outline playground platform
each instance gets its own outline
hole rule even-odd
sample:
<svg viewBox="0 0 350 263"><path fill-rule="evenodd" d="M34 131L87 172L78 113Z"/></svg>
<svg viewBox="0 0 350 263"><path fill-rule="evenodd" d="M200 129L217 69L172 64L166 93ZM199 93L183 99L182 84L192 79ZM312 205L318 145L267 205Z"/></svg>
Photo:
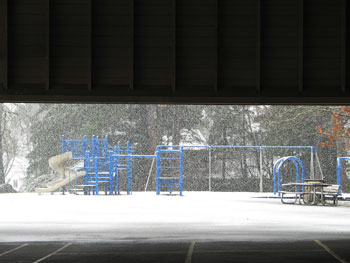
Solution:
<svg viewBox="0 0 350 263"><path fill-rule="evenodd" d="M117 196L102 195L98 196L55 195L21 194L0 194L0 202L2 206L0 221L0 242L25 242L44 241L67 242L110 242L128 240L168 241L185 240L228 240L251 241L286 240L345 239L350 237L350 201L339 201L339 206L311 206L283 205L277 198L255 198L273 196L273 194L260 193L228 192L186 192L184 196L174 195L162 195L158 196L153 192L134 192L132 196L123 195Z"/></svg>

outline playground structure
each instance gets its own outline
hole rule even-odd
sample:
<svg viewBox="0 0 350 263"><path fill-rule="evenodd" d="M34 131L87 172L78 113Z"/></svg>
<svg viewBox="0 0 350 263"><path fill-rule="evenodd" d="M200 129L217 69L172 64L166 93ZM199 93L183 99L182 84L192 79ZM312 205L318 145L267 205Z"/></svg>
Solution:
<svg viewBox="0 0 350 263"><path fill-rule="evenodd" d="M116 146L109 145L108 136L101 140L98 136L92 136L91 140L84 136L83 140L68 140L62 135L62 154L71 153L71 159L77 161L81 161L81 163L75 167L70 168L67 177L63 181L45 188L41 188L40 191L45 192L52 192L64 186L68 186L68 191L73 193L98 194L101 189L104 189L105 194L120 194L122 173L126 175L126 190L127 194L132 194L133 159L138 158L143 158L152 159L152 163L145 188L146 192L154 163L156 164L156 192L158 196L162 190L165 189L172 193L174 189L178 189L181 196L183 189L183 173L184 151L201 149L208 150L209 160L209 169L208 174L209 188L211 192L212 165L212 152L216 149L251 149L259 152L260 170L259 176L260 182L260 192L263 192L263 184L262 155L264 150L269 149L291 149L293 150L302 149L310 151L310 178L313 179L315 175L314 168L314 158L320 166L315 147L311 146L217 146L195 145L163 145L157 146L154 155L141 155L135 154L136 148L130 145L128 141L124 147L119 141ZM276 186L280 185L280 170L284 161L289 160L297 164L297 174L300 166L302 173L302 181L305 177L305 169L300 159L288 156L280 159L279 166L273 174L278 174L279 178L278 185L276 183L276 177L274 183L274 192L276 192ZM83 180L79 179L83 176Z"/></svg>
<svg viewBox="0 0 350 263"><path fill-rule="evenodd" d="M303 162L298 158L294 156L286 156L288 157L283 157L279 159L275 162L273 170L274 178L274 185L273 189L275 195L277 191L279 196L280 195L281 187L281 169L283 165L286 161L292 161L294 164L296 168L296 183L299 183L299 171L301 168L301 175L302 179L301 182L304 183L305 179L305 170ZM299 191L299 187L297 185L297 191ZM276 176L278 180L276 181Z"/></svg>
<svg viewBox="0 0 350 263"><path fill-rule="evenodd" d="M126 146L122 146L120 142L115 146L110 146L108 142L108 136L103 139L93 136L91 140L87 140L86 136L81 140L67 140L62 135L62 154L68 152L72 152L72 160L80 160L84 162L83 166L70 169L69 176L68 192L72 191L70 182L74 181L74 188L73 192L77 194L80 191L86 194L98 194L102 184L105 194L120 194L121 184L121 177L122 173L126 173L126 188L127 194L132 194L132 183L133 159L137 158L156 159L157 166L156 179L156 192L159 196L161 189L167 188L171 194L174 188L178 188L180 195L182 195L183 183L183 148L172 146L158 146L155 155L140 155L134 154L136 148L130 145L130 142L127 142ZM85 173L83 184L78 184L78 174L84 170ZM175 170L175 177L173 172L171 176L165 174L165 170ZM166 165L166 161L177 162L177 165ZM74 176L74 180L70 179Z"/></svg>
<svg viewBox="0 0 350 263"><path fill-rule="evenodd" d="M337 185L340 185L341 187L342 181L341 177L342 165L341 167L342 161L349 161L350 159L350 157L337 157L337 163L336 167L337 175ZM340 193L341 195L342 191L340 187L339 193Z"/></svg>

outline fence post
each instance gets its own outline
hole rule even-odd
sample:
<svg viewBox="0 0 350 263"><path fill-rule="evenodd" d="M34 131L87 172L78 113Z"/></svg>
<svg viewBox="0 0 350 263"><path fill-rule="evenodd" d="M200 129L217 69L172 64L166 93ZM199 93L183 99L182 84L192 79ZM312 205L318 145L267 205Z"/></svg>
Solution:
<svg viewBox="0 0 350 263"><path fill-rule="evenodd" d="M315 178L314 173L314 160L313 162L314 156L314 148L312 145L311 149L311 153L310 168L310 178L313 179Z"/></svg>
<svg viewBox="0 0 350 263"><path fill-rule="evenodd" d="M211 191L211 167L212 169L211 164L211 148L209 145L209 191Z"/></svg>
<svg viewBox="0 0 350 263"><path fill-rule="evenodd" d="M263 169L262 164L263 166L262 157L262 147L259 147L259 151L260 163L260 192L263 192Z"/></svg>

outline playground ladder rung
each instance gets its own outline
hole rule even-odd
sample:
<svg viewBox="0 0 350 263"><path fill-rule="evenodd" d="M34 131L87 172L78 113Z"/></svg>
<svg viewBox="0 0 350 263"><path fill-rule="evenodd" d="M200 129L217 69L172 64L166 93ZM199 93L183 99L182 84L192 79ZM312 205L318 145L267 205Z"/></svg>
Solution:
<svg viewBox="0 0 350 263"><path fill-rule="evenodd" d="M158 152L163 153L181 153L181 150L161 150Z"/></svg>
<svg viewBox="0 0 350 263"><path fill-rule="evenodd" d="M98 180L98 183L107 183L110 181ZM97 182L95 181L88 181L88 183L96 184L95 183ZM92 184L91 186L93 186Z"/></svg>
<svg viewBox="0 0 350 263"><path fill-rule="evenodd" d="M109 172L98 172L98 175L109 175ZM96 175L96 172L92 172L94 173L88 173L88 175Z"/></svg>
<svg viewBox="0 0 350 263"><path fill-rule="evenodd" d="M159 179L164 180L174 180L174 179L178 180L181 178L177 177L159 177Z"/></svg>
<svg viewBox="0 0 350 263"><path fill-rule="evenodd" d="M108 179L111 177L98 177L97 179L100 180ZM88 180L96 180L96 178L92 177L88 178Z"/></svg>
<svg viewBox="0 0 350 263"><path fill-rule="evenodd" d="M182 167L179 166L161 166L158 168L167 169L177 169Z"/></svg>
<svg viewBox="0 0 350 263"><path fill-rule="evenodd" d="M94 185L76 185L76 187L92 187Z"/></svg>
<svg viewBox="0 0 350 263"><path fill-rule="evenodd" d="M164 160L181 160L181 158L167 158L169 157L163 158L162 157L159 159Z"/></svg>

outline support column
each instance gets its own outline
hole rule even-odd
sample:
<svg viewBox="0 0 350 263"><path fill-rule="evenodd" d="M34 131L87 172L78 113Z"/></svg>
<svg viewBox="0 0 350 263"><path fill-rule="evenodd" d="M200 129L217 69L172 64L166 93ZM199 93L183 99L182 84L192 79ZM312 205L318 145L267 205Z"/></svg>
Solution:
<svg viewBox="0 0 350 263"><path fill-rule="evenodd" d="M347 84L346 63L346 55L347 35L346 31L347 25L347 5L346 0L341 0L341 16L340 14L341 20L341 35L340 39L341 43L340 42L341 51L340 49L341 54L340 55L341 65L340 69L341 71L341 75L340 73L341 78L340 82L342 92L345 93L347 92Z"/></svg>
<svg viewBox="0 0 350 263"><path fill-rule="evenodd" d="M88 66L87 79L88 91L91 92L92 90L92 82L93 84L92 75L93 68L92 65L92 39L93 25L92 21L93 17L92 13L93 11L93 0L88 0L88 55L87 53L88 59Z"/></svg>
<svg viewBox="0 0 350 263"><path fill-rule="evenodd" d="M176 1L178 0L172 0L171 13L172 11L171 30L171 57L170 61L171 65L170 64L171 76L171 86L173 94L175 91L176 93L176 28L177 18L176 20L177 12L177 5Z"/></svg>
<svg viewBox="0 0 350 263"><path fill-rule="evenodd" d="M303 61L304 35L304 0L299 0L298 3L298 56L297 60L298 68L298 89L299 93L302 93L304 89L303 72Z"/></svg>
<svg viewBox="0 0 350 263"><path fill-rule="evenodd" d="M0 47L0 62L1 68L0 77L0 81L3 85L3 89L8 89L8 0L0 0L0 42L1 40Z"/></svg>
<svg viewBox="0 0 350 263"><path fill-rule="evenodd" d="M51 26L51 9L50 0L46 0L44 1L45 7L45 11L44 11L46 26L46 37L45 41L46 47L45 60L46 60L45 85L45 89L48 90L50 89L50 54Z"/></svg>
<svg viewBox="0 0 350 263"><path fill-rule="evenodd" d="M219 64L219 49L220 51L219 43L219 39L220 33L219 35L220 25L220 1L222 0L216 0L217 2L217 4L215 6L216 10L214 10L214 12L216 15L215 35L214 57L213 64L213 68L214 70L213 74L214 78L214 93L218 93L219 87L219 71L220 73Z"/></svg>
<svg viewBox="0 0 350 263"><path fill-rule="evenodd" d="M135 71L134 64L134 19L134 0L129 0L129 27L130 41L129 48L130 46L129 57L129 91L133 91L134 89L134 69Z"/></svg>
<svg viewBox="0 0 350 263"><path fill-rule="evenodd" d="M262 31L261 22L261 0L257 0L256 19L256 91L258 94L261 93L261 29Z"/></svg>

